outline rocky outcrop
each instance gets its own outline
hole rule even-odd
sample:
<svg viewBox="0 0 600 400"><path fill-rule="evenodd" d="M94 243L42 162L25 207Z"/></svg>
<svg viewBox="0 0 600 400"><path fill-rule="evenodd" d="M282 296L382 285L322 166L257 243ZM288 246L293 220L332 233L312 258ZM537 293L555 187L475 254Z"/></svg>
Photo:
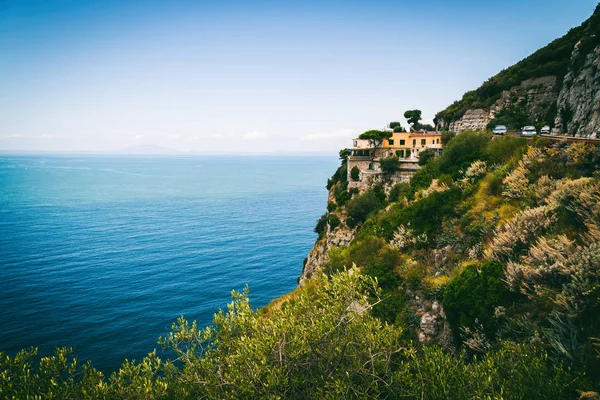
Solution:
<svg viewBox="0 0 600 400"><path fill-rule="evenodd" d="M466 111L462 118L449 124L449 130L455 132L461 132L465 130L476 130L474 131L485 129L486 125L490 122L490 115L489 110L481 109L472 109Z"/></svg>
<svg viewBox="0 0 600 400"><path fill-rule="evenodd" d="M343 224L341 224L332 231L329 225L321 238L319 238L308 255L305 261L302 273L298 279L299 286L302 286L320 270L321 270L328 259L330 249L334 247L347 247L354 237L356 230L350 229ZM345 212L342 210L337 210L336 213L341 220L345 220ZM333 188L329 192L328 201L334 201Z"/></svg>
<svg viewBox="0 0 600 400"><path fill-rule="evenodd" d="M595 47L589 54L579 55L580 50L577 45L572 55L572 61L580 57L586 57L581 67L571 69L564 78L563 87L558 97L557 105L558 111L555 121L555 127L552 133L561 134L568 134L572 136L596 138L600 136L600 46Z"/></svg>
<svg viewBox="0 0 600 400"><path fill-rule="evenodd" d="M548 119L548 115L555 113L555 104L558 97L558 91L557 78L554 76L548 76L524 81L508 90L503 91L499 99L488 109L473 109L467 110L461 118L448 124L444 121L440 121L439 126L447 125L450 131L459 132L466 130L485 130L488 124L500 113L504 110L509 110L513 109L519 112L526 114L532 121L544 121Z"/></svg>
<svg viewBox="0 0 600 400"><path fill-rule="evenodd" d="M407 294L411 304L411 308L415 310L415 314L419 319L419 323L416 332L419 342L424 343L430 343L435 342L445 348L452 348L452 335L441 302L437 300L431 301L427 300L422 296L407 289Z"/></svg>

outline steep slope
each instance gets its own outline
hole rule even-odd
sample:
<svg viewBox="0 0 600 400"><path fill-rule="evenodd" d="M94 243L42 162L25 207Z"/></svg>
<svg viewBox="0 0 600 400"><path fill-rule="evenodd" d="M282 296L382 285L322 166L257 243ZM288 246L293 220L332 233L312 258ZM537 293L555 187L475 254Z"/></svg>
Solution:
<svg viewBox="0 0 600 400"><path fill-rule="evenodd" d="M539 126L548 125L556 127L555 132L583 136L593 135L600 127L600 120L594 112L597 108L597 98L600 87L600 82L597 78L598 58L598 32L600 28L600 4L592 16L580 26L570 30L567 34L491 78L476 90L465 93L462 99L454 103L436 115L435 123L438 128L459 132L469 129L480 130L495 124L505 124L511 129L517 129L528 124Z"/></svg>

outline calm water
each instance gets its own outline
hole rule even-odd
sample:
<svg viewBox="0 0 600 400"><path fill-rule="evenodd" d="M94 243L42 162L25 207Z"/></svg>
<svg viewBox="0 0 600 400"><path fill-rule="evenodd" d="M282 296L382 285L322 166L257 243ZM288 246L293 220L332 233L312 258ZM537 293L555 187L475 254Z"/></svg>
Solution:
<svg viewBox="0 0 600 400"><path fill-rule="evenodd" d="M248 282L252 305L259 307L294 288L305 258L315 239L312 229L325 208L327 193L324 185L338 164L337 157L204 157L0 156L0 350L12 355L23 347L38 346L42 354L49 354L55 346L73 346L79 359L91 359L94 365L104 370L116 369L125 358L139 359L157 347L156 338L167 333L173 321L181 314L204 325L210 323L213 313L228 303L232 289L241 290Z"/></svg>

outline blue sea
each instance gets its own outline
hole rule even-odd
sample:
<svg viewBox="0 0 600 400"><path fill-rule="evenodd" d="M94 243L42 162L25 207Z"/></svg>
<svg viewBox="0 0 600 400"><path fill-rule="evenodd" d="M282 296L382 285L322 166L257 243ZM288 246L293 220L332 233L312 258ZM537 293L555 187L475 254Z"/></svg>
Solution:
<svg viewBox="0 0 600 400"><path fill-rule="evenodd" d="M155 343L181 314L203 326L210 324L213 314L231 302L231 289L240 291L249 284L251 305L257 308L295 288L303 263L316 238L313 229L316 220L325 210L327 195L325 183L339 163L336 156L240 156L154 157L146 156L0 155L0 351L13 355L21 348L39 347L41 355L49 355L56 346L71 346L80 360L92 360L93 365L106 372L117 369L125 359L140 359L155 348L160 356L162 349Z"/></svg>

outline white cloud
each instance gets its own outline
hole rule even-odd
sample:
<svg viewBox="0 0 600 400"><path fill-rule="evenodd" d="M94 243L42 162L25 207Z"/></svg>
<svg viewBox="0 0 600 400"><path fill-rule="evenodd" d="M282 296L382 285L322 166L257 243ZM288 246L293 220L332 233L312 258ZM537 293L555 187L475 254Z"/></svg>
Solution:
<svg viewBox="0 0 600 400"><path fill-rule="evenodd" d="M171 139L175 140L181 138L181 135L175 134L170 134L166 136L169 139Z"/></svg>
<svg viewBox="0 0 600 400"><path fill-rule="evenodd" d="M133 137L135 140L139 140L144 138L144 135L140 134L138 134Z"/></svg>
<svg viewBox="0 0 600 400"><path fill-rule="evenodd" d="M265 132L255 131L257 130L243 134L241 139L246 140L261 140L266 138L267 134Z"/></svg>
<svg viewBox="0 0 600 400"><path fill-rule="evenodd" d="M315 134L311 134L301 137L300 140L305 141L312 141L334 139L345 138L349 140L353 139L356 135L356 130L351 128L343 129L334 131L317 133Z"/></svg>

